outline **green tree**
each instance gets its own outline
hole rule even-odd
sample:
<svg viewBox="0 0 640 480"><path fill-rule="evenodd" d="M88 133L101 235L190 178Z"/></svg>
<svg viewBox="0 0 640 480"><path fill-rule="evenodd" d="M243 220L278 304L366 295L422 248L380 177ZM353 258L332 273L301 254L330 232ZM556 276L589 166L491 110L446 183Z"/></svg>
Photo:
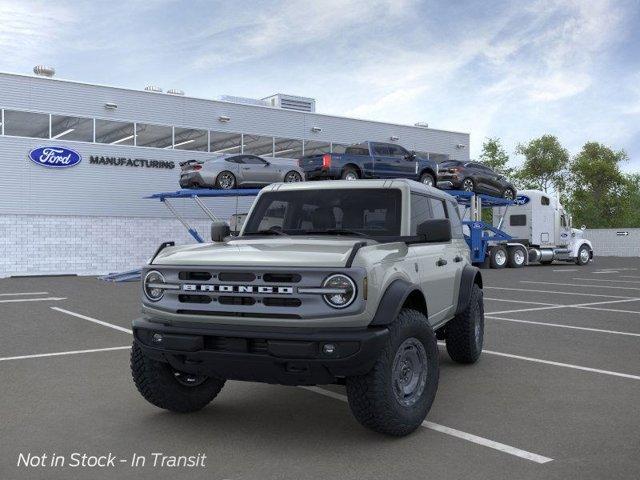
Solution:
<svg viewBox="0 0 640 480"><path fill-rule="evenodd" d="M490 137L485 139L479 159L482 163L497 172L508 177L512 176L514 172L514 169L508 165L510 159L500 139L496 137Z"/></svg>
<svg viewBox="0 0 640 480"><path fill-rule="evenodd" d="M552 189L559 193L564 189L566 182L566 171L569 161L569 153L560 143L555 136L547 134L526 143L518 145L515 152L525 157L523 165L516 173L516 178L521 187L539 189L547 192Z"/></svg>
<svg viewBox="0 0 640 480"><path fill-rule="evenodd" d="M576 225L584 224L592 228L612 228L624 226L631 210L630 200L634 190L638 191L638 180L624 175L620 169L620 163L627 160L627 155L623 150L617 151L597 142L588 142L572 160L569 169L570 177L569 208L575 220Z"/></svg>
<svg viewBox="0 0 640 480"><path fill-rule="evenodd" d="M625 195L627 198L626 204L627 202L628 207L623 217L624 219L621 226L632 228L640 228L640 208L637 207L640 206L640 174L632 174L630 175L626 175L625 180Z"/></svg>

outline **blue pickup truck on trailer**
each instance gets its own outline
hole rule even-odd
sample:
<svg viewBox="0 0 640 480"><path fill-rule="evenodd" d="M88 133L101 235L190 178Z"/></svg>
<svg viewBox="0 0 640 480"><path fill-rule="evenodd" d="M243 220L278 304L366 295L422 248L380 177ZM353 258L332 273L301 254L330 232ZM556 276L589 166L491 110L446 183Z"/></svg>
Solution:
<svg viewBox="0 0 640 480"><path fill-rule="evenodd" d="M299 166L304 170L307 180L339 179L354 180L362 178L406 178L416 180L430 186L435 186L437 181L438 167L436 162L425 157L409 151L397 144L368 141L347 147L344 154L329 153L306 156L299 160Z"/></svg>

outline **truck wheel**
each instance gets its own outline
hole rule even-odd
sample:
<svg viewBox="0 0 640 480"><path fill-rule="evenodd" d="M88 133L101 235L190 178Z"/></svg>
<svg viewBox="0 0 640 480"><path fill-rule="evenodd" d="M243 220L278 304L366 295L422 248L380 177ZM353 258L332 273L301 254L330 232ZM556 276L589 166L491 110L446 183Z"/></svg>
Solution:
<svg viewBox="0 0 640 480"><path fill-rule="evenodd" d="M359 177L358 173L354 168L350 167L347 167L342 171L341 178L345 180L351 181L359 179Z"/></svg>
<svg viewBox="0 0 640 480"><path fill-rule="evenodd" d="M509 247L507 251L508 251L508 267L513 268L519 268L523 267L526 263L526 258L527 254L522 247Z"/></svg>
<svg viewBox="0 0 640 480"><path fill-rule="evenodd" d="M425 316L418 311L406 308L401 310L397 318L389 327L389 335L385 346L372 369L365 375L349 377L345 380L349 406L356 419L364 426L377 432L397 436L403 436L409 434L421 425L431 407L437 390L439 375L438 350L435 335Z"/></svg>
<svg viewBox="0 0 640 480"><path fill-rule="evenodd" d="M490 267L496 269L500 269L505 267L507 263L508 256L507 255L507 251L505 247L500 245L495 246L491 247L490 254Z"/></svg>
<svg viewBox="0 0 640 480"><path fill-rule="evenodd" d="M458 314L445 326L446 336L446 346L448 354L455 362L467 364L474 363L478 360L482 351L484 332L484 317L483 294L482 289L475 283L472 288L470 300L464 311Z"/></svg>
<svg viewBox="0 0 640 480"><path fill-rule="evenodd" d="M585 265L589 263L590 257L590 250L588 246L586 245L582 245L579 250L576 259L576 264L581 266Z"/></svg>
<svg viewBox="0 0 640 480"><path fill-rule="evenodd" d="M421 183L427 186L434 187L436 184L435 180L433 175L429 173L423 173L420 178L420 183Z"/></svg>
<svg viewBox="0 0 640 480"><path fill-rule="evenodd" d="M175 371L169 364L157 361L146 357L135 341L132 348L130 365L134 382L141 395L150 403L160 408L175 412L186 413L198 411L210 403L218 394L224 385L225 380L209 377L187 374Z"/></svg>

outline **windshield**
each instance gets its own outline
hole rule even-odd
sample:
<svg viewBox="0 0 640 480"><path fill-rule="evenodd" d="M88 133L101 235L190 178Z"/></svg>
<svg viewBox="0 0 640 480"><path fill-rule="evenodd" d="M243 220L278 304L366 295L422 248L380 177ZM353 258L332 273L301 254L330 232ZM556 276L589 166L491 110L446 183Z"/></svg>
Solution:
<svg viewBox="0 0 640 480"><path fill-rule="evenodd" d="M400 236L401 204L401 191L397 189L319 189L265 193L261 195L243 231L243 235L268 234L305 235L311 234L346 235L377 237Z"/></svg>

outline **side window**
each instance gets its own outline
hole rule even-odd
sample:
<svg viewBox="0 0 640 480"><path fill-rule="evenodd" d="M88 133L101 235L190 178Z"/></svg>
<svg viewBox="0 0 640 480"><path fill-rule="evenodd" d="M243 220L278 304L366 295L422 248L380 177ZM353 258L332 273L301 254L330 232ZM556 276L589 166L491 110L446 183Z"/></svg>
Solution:
<svg viewBox="0 0 640 480"><path fill-rule="evenodd" d="M432 218L429 197L413 193L411 195L411 228L410 235L417 235L417 226L421 223L431 218Z"/></svg>
<svg viewBox="0 0 640 480"><path fill-rule="evenodd" d="M541 199L541 205L547 206L550 205L550 199L548 197L544 196L542 196Z"/></svg>
<svg viewBox="0 0 640 480"><path fill-rule="evenodd" d="M389 145L388 147L389 151L389 155L395 157L399 158L403 158L409 153L403 147L395 145Z"/></svg>
<svg viewBox="0 0 640 480"><path fill-rule="evenodd" d="M235 157L229 157L225 159L226 162L233 163L244 163L243 161L243 157L237 156Z"/></svg>
<svg viewBox="0 0 640 480"><path fill-rule="evenodd" d="M519 215L511 215L510 218L510 226L526 226L526 215L522 214L517 214Z"/></svg>
<svg viewBox="0 0 640 480"><path fill-rule="evenodd" d="M445 219L449 217L447 217L443 200L433 198L429 198L431 205L432 214L434 219Z"/></svg>
<svg viewBox="0 0 640 480"><path fill-rule="evenodd" d="M262 159L258 157L254 156L245 156L243 157L242 158L242 163L249 164L259 165L263 165L267 163Z"/></svg>
<svg viewBox="0 0 640 480"><path fill-rule="evenodd" d="M453 202L447 202L447 206L449 215L448 216L451 222L452 234L452 238L464 238L462 224L459 211L455 203Z"/></svg>
<svg viewBox="0 0 640 480"><path fill-rule="evenodd" d="M378 156L389 156L390 152L389 153L389 149L386 145L380 144L373 144L373 146L374 154Z"/></svg>
<svg viewBox="0 0 640 480"><path fill-rule="evenodd" d="M566 228L567 227L567 223L565 215L563 213L560 218L561 226Z"/></svg>

